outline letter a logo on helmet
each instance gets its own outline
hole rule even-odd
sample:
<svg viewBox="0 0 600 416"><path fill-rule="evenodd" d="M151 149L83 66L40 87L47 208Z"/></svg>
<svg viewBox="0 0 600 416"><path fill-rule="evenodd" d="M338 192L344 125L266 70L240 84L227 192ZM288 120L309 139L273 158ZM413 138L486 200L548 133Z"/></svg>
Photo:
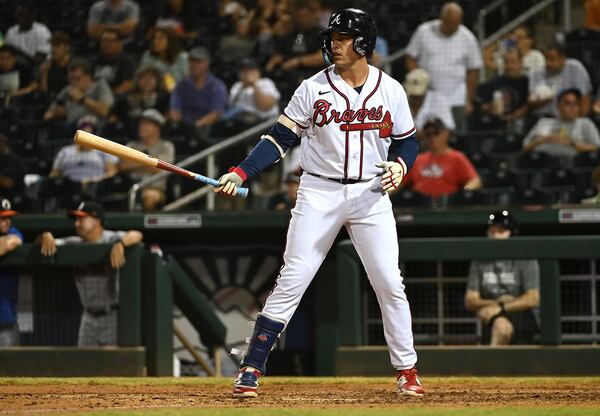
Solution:
<svg viewBox="0 0 600 416"><path fill-rule="evenodd" d="M332 33L340 33L354 36L353 50L358 54L362 56L370 57L374 49L377 36L377 29L372 17L367 13L359 9L351 8L339 10L333 13L330 19L328 27L320 33L322 37L322 50L325 62L330 65L333 61L333 54L331 48Z"/></svg>

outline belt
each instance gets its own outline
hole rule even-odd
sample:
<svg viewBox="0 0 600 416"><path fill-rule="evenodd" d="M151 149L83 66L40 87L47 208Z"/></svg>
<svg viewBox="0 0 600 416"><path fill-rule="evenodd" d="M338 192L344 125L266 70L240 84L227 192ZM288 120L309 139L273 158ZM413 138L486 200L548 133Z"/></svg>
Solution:
<svg viewBox="0 0 600 416"><path fill-rule="evenodd" d="M353 184L370 181L373 178L360 180L358 179L343 179L326 177L321 175L314 174L309 172L305 172L309 175L332 181L345 185L349 184Z"/></svg>
<svg viewBox="0 0 600 416"><path fill-rule="evenodd" d="M115 311L119 309L119 305L117 304L113 304L105 307L88 307L84 308L84 311L93 317L100 317L108 315L110 312Z"/></svg>

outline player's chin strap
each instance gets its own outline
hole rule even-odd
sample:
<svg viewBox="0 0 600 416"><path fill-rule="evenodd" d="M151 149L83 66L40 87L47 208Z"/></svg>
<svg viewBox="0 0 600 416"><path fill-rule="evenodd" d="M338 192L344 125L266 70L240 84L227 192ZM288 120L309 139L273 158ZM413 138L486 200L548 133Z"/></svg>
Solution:
<svg viewBox="0 0 600 416"><path fill-rule="evenodd" d="M285 327L284 323L270 319L261 314L258 314L253 333L251 337L245 341L249 344L247 351L242 351L235 348L231 350L231 354L244 356L240 367L249 366L256 368L264 375L266 371L266 362L271 351L274 347L276 341Z"/></svg>

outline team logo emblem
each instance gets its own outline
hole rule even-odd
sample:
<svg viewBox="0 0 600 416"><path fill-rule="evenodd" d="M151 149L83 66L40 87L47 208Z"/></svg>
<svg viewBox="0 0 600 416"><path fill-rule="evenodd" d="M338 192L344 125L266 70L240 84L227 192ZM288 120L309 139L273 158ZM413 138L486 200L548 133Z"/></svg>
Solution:
<svg viewBox="0 0 600 416"><path fill-rule="evenodd" d="M340 17L341 19L341 15L339 13L335 18L332 23L338 24L339 25L341 24Z"/></svg>
<svg viewBox="0 0 600 416"><path fill-rule="evenodd" d="M267 342L268 338L265 334L262 334L258 335L257 339L261 341L262 342Z"/></svg>
<svg viewBox="0 0 600 416"><path fill-rule="evenodd" d="M316 101L313 107L314 111L312 120L314 125L318 127L322 127L332 122L339 123L341 131L354 131L377 130L380 138L386 138L391 136L394 123L391 120L391 115L389 111L383 112L383 107L362 108L357 110L347 110L340 112L331 108L331 103L323 99Z"/></svg>

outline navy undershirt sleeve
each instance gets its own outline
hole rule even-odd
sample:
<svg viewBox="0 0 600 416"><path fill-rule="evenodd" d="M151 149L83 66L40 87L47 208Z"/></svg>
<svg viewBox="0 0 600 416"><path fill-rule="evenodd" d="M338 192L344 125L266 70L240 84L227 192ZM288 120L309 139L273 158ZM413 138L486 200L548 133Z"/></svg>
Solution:
<svg viewBox="0 0 600 416"><path fill-rule="evenodd" d="M400 157L405 163L408 171L412 167L417 156L419 149L419 144L415 134L410 136L403 139L397 140L393 140L388 150L388 161L396 161L397 157Z"/></svg>
<svg viewBox="0 0 600 416"><path fill-rule="evenodd" d="M263 139L258 143L250 153L238 166L246 173L249 178L267 168L281 158L279 150L272 141ZM267 134L275 139L285 153L294 144L298 137L294 132L280 123L276 123Z"/></svg>

